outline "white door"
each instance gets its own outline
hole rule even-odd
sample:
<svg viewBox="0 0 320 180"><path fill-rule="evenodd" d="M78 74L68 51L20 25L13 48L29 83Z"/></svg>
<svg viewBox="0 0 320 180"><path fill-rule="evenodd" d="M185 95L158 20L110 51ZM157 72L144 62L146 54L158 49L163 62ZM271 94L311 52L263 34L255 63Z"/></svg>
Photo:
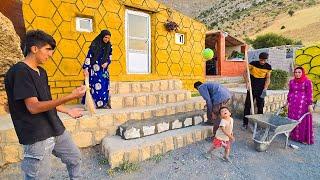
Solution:
<svg viewBox="0 0 320 180"><path fill-rule="evenodd" d="M127 53L126 54L126 58L127 74L146 74L150 73L151 64L150 61L150 28L151 30L150 22L150 18L149 14L144 13L130 10L126 10L126 48Z"/></svg>

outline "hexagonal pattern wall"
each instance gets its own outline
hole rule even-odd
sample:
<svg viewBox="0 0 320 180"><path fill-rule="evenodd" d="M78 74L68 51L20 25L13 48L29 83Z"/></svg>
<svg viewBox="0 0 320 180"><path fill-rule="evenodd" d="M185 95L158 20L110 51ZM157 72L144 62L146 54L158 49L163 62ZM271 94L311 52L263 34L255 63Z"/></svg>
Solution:
<svg viewBox="0 0 320 180"><path fill-rule="evenodd" d="M307 75L311 80L313 84L313 92L314 102L315 100L319 101L320 99L320 45L317 45L313 46L307 47L300 49L299 49L294 53L296 54L295 61L295 65L303 67Z"/></svg>
<svg viewBox="0 0 320 180"><path fill-rule="evenodd" d="M113 58L109 69L111 77L111 81L124 81L131 79L134 81L144 80L167 79L182 79L185 88L192 90L194 81L199 80L204 80L204 62L201 56L201 50L204 48L206 27L202 24L182 14L175 11L171 11L165 6L153 0L23 0L23 9L24 19L27 30L36 29L41 29L52 35L57 40L57 47L52 58L44 66L48 73L54 99L70 92L70 87L74 87L83 83L83 78L81 67L87 53L91 41L104 29L109 29L112 34L111 40L113 47ZM150 75L130 75L126 73L125 24L125 9L140 11L150 14L151 20L151 42L152 46L151 50L152 58L151 56L152 71ZM75 27L75 18L80 15L86 17L92 17L94 21L94 31L91 33L76 32ZM164 24L169 18L179 24L179 33L185 34L185 44L179 45L175 43L175 32L169 32L165 29Z"/></svg>

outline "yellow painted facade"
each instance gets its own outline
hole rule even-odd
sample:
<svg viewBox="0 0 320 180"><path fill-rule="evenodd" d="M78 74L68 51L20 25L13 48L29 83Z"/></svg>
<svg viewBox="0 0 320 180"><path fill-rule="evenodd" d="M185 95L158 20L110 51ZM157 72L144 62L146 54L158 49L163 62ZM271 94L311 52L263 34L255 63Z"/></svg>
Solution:
<svg viewBox="0 0 320 180"><path fill-rule="evenodd" d="M202 24L174 10L171 14L167 7L153 0L23 0L23 12L25 23L27 30L36 29L41 29L52 35L57 40L57 47L52 58L44 66L48 73L53 96L58 97L70 92L70 87L81 85L83 80L82 69L82 65L91 42L103 29L107 29L111 31L111 41L113 48L112 64L109 67L111 81L134 81L164 79L181 79L186 89L192 90L194 81L200 80L204 81L204 63L201 52L205 45L205 37L206 27ZM144 12L149 14L151 18L151 73L147 75L137 75L127 74L126 69L125 26L125 10L127 9ZM77 16L93 18L94 29L92 33L76 32L75 19ZM185 44L179 45L175 43L175 32L169 32L165 29L164 24L169 17L180 26L178 32L185 33Z"/></svg>
<svg viewBox="0 0 320 180"><path fill-rule="evenodd" d="M320 45L314 45L316 46L311 46L303 48L300 49L295 52L296 53L295 64L298 66L302 66L305 70L308 77L312 80L313 84L313 91L314 101L316 100L320 101Z"/></svg>

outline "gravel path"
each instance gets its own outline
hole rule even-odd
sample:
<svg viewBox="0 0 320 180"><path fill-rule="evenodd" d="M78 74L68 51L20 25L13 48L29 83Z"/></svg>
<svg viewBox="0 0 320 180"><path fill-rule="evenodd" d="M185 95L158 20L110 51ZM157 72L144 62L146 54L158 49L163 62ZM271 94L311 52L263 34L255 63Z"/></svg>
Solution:
<svg viewBox="0 0 320 180"><path fill-rule="evenodd" d="M160 163L153 160L149 160L139 164L139 169L131 173L118 172L111 176L107 175L108 166L103 160L105 159L100 154L100 145L92 148L82 149L83 161L83 175L84 179L126 179L179 179L183 180L190 179L267 179L320 179L320 144L318 140L314 145L305 145L291 141L289 142L300 147L297 151L291 148L284 149L285 138L280 136L274 140L266 152L256 152L253 147L253 143L251 139L252 135L249 131L245 132L240 130L241 120L235 120L235 133L236 141L232 146L232 155L231 157L232 163L227 163L220 160L223 153L223 149L217 150L214 154L213 159L206 159L201 155L210 147L210 142L202 141L168 153L157 158L161 158ZM19 167L21 163L15 163L7 166L0 170L0 179L22 179ZM52 179L59 180L68 178L67 172L65 167L57 158L53 158L52 163L53 168ZM320 120L320 113L313 118ZM319 127L317 128L316 136L320 133Z"/></svg>

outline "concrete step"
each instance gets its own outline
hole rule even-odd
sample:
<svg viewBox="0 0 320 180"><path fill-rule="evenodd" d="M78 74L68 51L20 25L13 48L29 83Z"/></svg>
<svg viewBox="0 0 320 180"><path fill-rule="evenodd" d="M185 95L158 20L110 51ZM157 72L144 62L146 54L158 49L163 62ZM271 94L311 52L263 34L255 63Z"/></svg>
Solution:
<svg viewBox="0 0 320 180"><path fill-rule="evenodd" d="M162 91L181 90L182 88L182 81L180 80L155 80L153 81L142 81L132 82L134 81L128 82L111 82L110 87L110 91L111 95L114 94L123 94L136 93L140 93L155 92Z"/></svg>
<svg viewBox="0 0 320 180"><path fill-rule="evenodd" d="M123 124L124 125L119 126L118 135L119 135L124 139L128 140L129 139L141 138L147 136L156 134L171 130L197 125L207 120L205 117L206 112L202 110L197 110L199 111L186 112L169 115L166 116L149 118L145 120L138 121L134 120L130 120Z"/></svg>
<svg viewBox="0 0 320 180"><path fill-rule="evenodd" d="M172 150L177 149L202 140L212 135L212 126L206 126L199 125L185 128L169 131L162 133L137 139L129 140L124 140L119 136L115 136L107 137L102 140L102 151L110 164L111 168L117 167L126 162L132 163L137 162L143 161L152 157L156 155L163 154Z"/></svg>
<svg viewBox="0 0 320 180"><path fill-rule="evenodd" d="M184 90L171 90L169 91L152 92L142 93L120 94L116 94L112 96L111 97L111 107L115 109L121 108L134 107L149 106L158 105L162 104L179 102L187 100L191 98L191 92Z"/></svg>

